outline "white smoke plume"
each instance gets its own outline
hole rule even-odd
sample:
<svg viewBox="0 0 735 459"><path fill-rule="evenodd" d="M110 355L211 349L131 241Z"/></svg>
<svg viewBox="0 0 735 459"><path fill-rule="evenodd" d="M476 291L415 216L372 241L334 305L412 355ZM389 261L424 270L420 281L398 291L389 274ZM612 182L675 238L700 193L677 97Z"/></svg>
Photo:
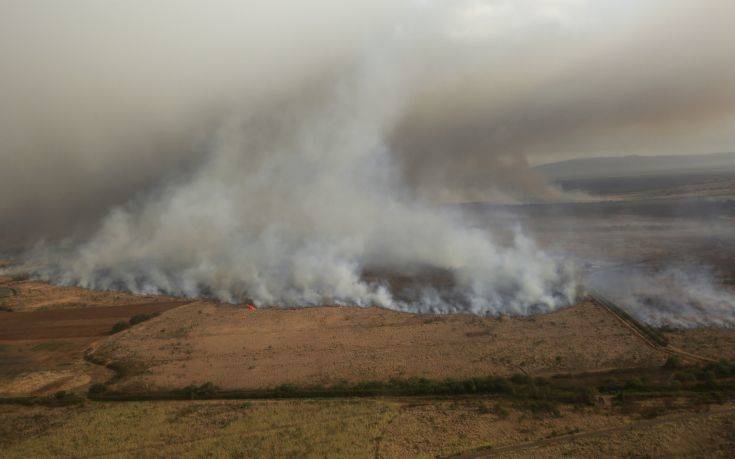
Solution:
<svg viewBox="0 0 735 459"><path fill-rule="evenodd" d="M729 290L718 282L718 277L712 270L700 265L674 265L664 268L647 268L632 266L618 266L611 269L603 269L584 275L585 286L616 302L640 320L650 325L658 327L690 328L701 326L735 327L735 292Z"/></svg>
<svg viewBox="0 0 735 459"><path fill-rule="evenodd" d="M169 186L142 203L115 210L91 240L60 257L56 265L39 271L43 279L98 289L122 289L144 293L167 293L190 296L208 295L230 302L252 301L258 304L295 306L332 303L439 312L462 311L487 314L545 311L570 303L576 291L570 269L547 256L519 233L509 247L496 244L486 232L462 225L460 217L410 199L399 181L385 137L402 104L403 73L395 73L396 62L368 54L359 65L306 95L294 94L273 106L260 106L253 111L243 110L219 130L204 166L185 182ZM365 269L406 272L426 268L447 271L453 279L452 286L444 291L425 285L408 302L395 297L384 282L363 280Z"/></svg>
<svg viewBox="0 0 735 459"><path fill-rule="evenodd" d="M683 3L655 0L647 8L620 1L521 0L304 1L177 1L7 0L0 5L0 97L0 145L6 167L0 173L0 216L4 225L0 243L27 245L31 239L77 236L65 249L52 246L28 254L27 263L45 280L96 288L211 296L225 300L284 305L341 303L419 310L527 313L567 305L576 292L571 268L538 249L520 230L503 243L483 229L462 224L461 217L427 202L477 200L507 192L515 199L545 200L556 191L528 170L526 156L578 152L594 144L603 149L652 144L671 131L704 149L731 139L728 122L735 114L734 81L727 27L712 27L710 18L725 26L732 1L711 0L694 16ZM449 282L413 285L397 294L380 272L449 278ZM661 67L630 70L661 56ZM678 68L690 56L702 56L698 66ZM684 46L695 35L707 52ZM728 129L699 130L706 121ZM673 24L677 32L674 44L669 39Z"/></svg>

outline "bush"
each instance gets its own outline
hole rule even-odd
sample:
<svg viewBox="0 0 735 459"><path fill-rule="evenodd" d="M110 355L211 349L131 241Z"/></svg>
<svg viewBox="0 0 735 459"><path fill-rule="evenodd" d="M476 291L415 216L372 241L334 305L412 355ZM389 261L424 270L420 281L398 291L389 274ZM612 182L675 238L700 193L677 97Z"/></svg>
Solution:
<svg viewBox="0 0 735 459"><path fill-rule="evenodd" d="M104 393L107 389L105 385L100 383L97 383L93 384L89 387L88 392L91 395L96 395Z"/></svg>
<svg viewBox="0 0 735 459"><path fill-rule="evenodd" d="M497 417L501 419L505 419L509 417L509 413L507 409L500 405L495 405L494 409L494 413Z"/></svg>
<svg viewBox="0 0 735 459"><path fill-rule="evenodd" d="M574 403L580 405L593 405L596 403L598 395L594 388L589 387L585 387L578 390L574 397Z"/></svg>
<svg viewBox="0 0 735 459"><path fill-rule="evenodd" d="M110 332L110 334L115 334L125 330L129 328L130 326L127 322L123 321L119 321L114 325L113 326Z"/></svg>
<svg viewBox="0 0 735 459"><path fill-rule="evenodd" d="M630 390L642 390L646 388L646 384L645 383L642 379L638 378L633 378L627 381L626 382L624 388Z"/></svg>
<svg viewBox="0 0 735 459"><path fill-rule="evenodd" d="M128 360L122 360L120 361L114 361L107 364L106 367L114 372L115 374L109 382L118 380L143 373L147 368L139 362Z"/></svg>
<svg viewBox="0 0 735 459"><path fill-rule="evenodd" d="M702 371L698 372L696 376L697 380L702 381L709 383L713 382L716 380L716 376L715 372L711 369L703 369Z"/></svg>
<svg viewBox="0 0 735 459"><path fill-rule="evenodd" d="M550 415L554 417L560 417L561 414L556 404L550 401L535 400L527 403L525 407L535 414L544 415Z"/></svg>
<svg viewBox="0 0 735 459"><path fill-rule="evenodd" d="M479 414L490 414L494 413L494 409L486 404L483 403L479 405L477 409Z"/></svg>
<svg viewBox="0 0 735 459"><path fill-rule="evenodd" d="M191 399L204 398L210 398L216 395L220 391L212 382L207 382L199 386L191 385L183 389L184 394L187 398Z"/></svg>
<svg viewBox="0 0 735 459"><path fill-rule="evenodd" d="M703 370L712 372L718 377L726 377L735 375L735 366L724 360L720 360L719 362L707 365Z"/></svg>
<svg viewBox="0 0 735 459"><path fill-rule="evenodd" d="M683 367L683 365L679 357L675 356L671 355L673 356L669 356L663 366L664 369L673 370L679 369Z"/></svg>
<svg viewBox="0 0 735 459"><path fill-rule="evenodd" d="M283 394L295 394L297 391L297 387L292 384L291 384L286 383L282 384L276 388L277 392L279 392Z"/></svg>
<svg viewBox="0 0 735 459"><path fill-rule="evenodd" d="M30 278L30 274L28 273L16 273L11 276L11 280L15 282L19 282L29 280Z"/></svg>
<svg viewBox="0 0 735 459"><path fill-rule="evenodd" d="M151 313L146 313L138 314L132 317L128 322L130 326L133 326L146 321L154 318L161 314L157 312L149 312Z"/></svg>

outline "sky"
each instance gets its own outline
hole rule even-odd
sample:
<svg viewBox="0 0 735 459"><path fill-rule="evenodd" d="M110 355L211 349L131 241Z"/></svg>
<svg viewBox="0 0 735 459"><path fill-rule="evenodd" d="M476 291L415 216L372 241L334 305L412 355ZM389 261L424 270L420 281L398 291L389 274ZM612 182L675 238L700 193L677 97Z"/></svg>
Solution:
<svg viewBox="0 0 735 459"><path fill-rule="evenodd" d="M406 193L435 202L546 195L554 192L527 169L529 165L576 157L639 154L692 154L735 151L735 6L731 0L533 0L285 1L176 1L0 0L0 204L5 239L20 242L69 235L94 226L110 209L138 199L168 183L183 180L199 168L233 118L277 111L277 107L303 107L356 74L389 81L373 96L391 106L380 121L382 136Z"/></svg>

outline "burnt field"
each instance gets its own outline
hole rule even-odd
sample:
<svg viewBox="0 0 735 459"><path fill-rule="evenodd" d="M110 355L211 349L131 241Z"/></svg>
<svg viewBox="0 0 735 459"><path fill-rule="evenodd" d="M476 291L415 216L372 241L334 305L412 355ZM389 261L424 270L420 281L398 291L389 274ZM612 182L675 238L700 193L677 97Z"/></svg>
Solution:
<svg viewBox="0 0 735 459"><path fill-rule="evenodd" d="M504 214L531 220L535 219L555 217L561 219L571 219L573 224L575 219L590 218L643 217L654 219L735 219L735 199L710 199L693 197L685 199L610 200L604 201L514 205L501 205L477 203L463 204L463 208L466 212L493 217Z"/></svg>
<svg viewBox="0 0 735 459"><path fill-rule="evenodd" d="M560 188L566 191L580 191L597 195L614 195L627 193L646 192L668 189L694 188L698 186L704 189L712 188L717 185L731 184L735 177L735 171L729 170L721 172L684 173L669 173L651 174L636 176L600 177L557 180L556 182Z"/></svg>
<svg viewBox="0 0 735 459"><path fill-rule="evenodd" d="M493 228L501 233L518 224L544 248L575 259L579 267L591 270L607 267L659 270L674 266L686 266L711 272L718 282L727 286L735 286L735 200L734 187L728 196L720 198L707 198L692 196L681 198L641 199L634 197L587 202L511 205L496 205L476 203L463 205L464 215L482 225Z"/></svg>

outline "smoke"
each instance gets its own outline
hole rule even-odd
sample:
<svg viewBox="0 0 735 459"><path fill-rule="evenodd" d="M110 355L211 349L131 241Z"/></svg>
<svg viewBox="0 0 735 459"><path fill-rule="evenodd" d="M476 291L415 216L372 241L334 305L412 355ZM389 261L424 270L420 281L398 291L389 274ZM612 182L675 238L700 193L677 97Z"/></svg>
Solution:
<svg viewBox="0 0 735 459"><path fill-rule="evenodd" d="M571 270L542 252L519 233L508 247L496 243L482 230L463 226L460 218L405 196L386 142L386 132L401 109L402 73L395 73L396 62L381 55L367 55L356 68L304 94L300 90L273 105L260 106L254 111L243 110L220 129L205 165L184 183L172 185L138 205L112 212L97 235L69 255L62 254L57 265L39 270L44 279L99 289L122 289L144 293L168 293L190 296L210 295L226 301L284 305L353 304L438 312L469 311L480 314L507 312L522 314L550 310L569 303L576 293ZM442 290L426 285L407 302L397 299L384 282L363 280L365 269L407 272L428 268L446 271L452 276L452 285Z"/></svg>
<svg viewBox="0 0 735 459"><path fill-rule="evenodd" d="M410 82L402 89L403 108L384 133L398 172L414 196L438 201L539 201L561 198L560 193L526 168L527 163L561 156L726 151L735 143L731 127L735 116L735 69L729 57L735 53L732 22L735 7L729 0L636 2L571 0L517 1L491 0L368 2L219 1L205 5L193 0L95 2L91 0L4 0L0 5L0 160L0 218L3 223L0 244L24 246L35 240L87 233L110 208L198 166L213 131L242 106L255 106L310 87L356 65L365 53L387 52L401 55L397 64Z"/></svg>
<svg viewBox="0 0 735 459"><path fill-rule="evenodd" d="M263 304L379 304L395 308L415 308L380 281L366 278L365 272L443 272L453 280L442 288L420 287L411 301L426 310L523 313L551 309L570 302L575 290L571 268L541 251L518 229L511 241L499 241L484 230L461 223L462 217L435 206L437 202L479 200L534 201L556 199L562 194L529 170L529 159L574 153L689 145L705 150L733 139L727 123L735 114L728 18L733 8L728 0L706 0L693 15L683 2L655 1L644 7L631 2L461 0L457 1L356 2L222 1L206 4L196 1L124 2L5 0L0 17L1 86L0 140L4 166L0 171L0 213L4 226L1 243L24 246L40 238L75 237L66 247L45 246L27 257L43 279L91 287L212 296L231 301L247 299ZM699 59L697 66L681 65L693 56Z"/></svg>
<svg viewBox="0 0 735 459"><path fill-rule="evenodd" d="M712 326L731 327L735 326L735 294L725 289L717 280L717 276L704 266L680 265L659 269L652 268L648 269L629 266L593 272L585 280L586 285L622 305L630 312L645 323L659 327L663 326L681 328L688 328L700 326Z"/></svg>

